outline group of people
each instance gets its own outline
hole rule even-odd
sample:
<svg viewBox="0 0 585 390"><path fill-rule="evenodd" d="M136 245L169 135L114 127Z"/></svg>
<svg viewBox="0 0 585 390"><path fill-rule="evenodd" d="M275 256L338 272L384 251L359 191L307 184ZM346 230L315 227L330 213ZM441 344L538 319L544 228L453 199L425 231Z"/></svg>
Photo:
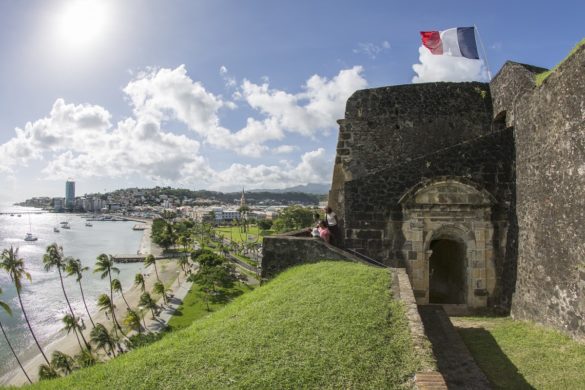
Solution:
<svg viewBox="0 0 585 390"><path fill-rule="evenodd" d="M312 237L319 237L328 243L335 244L339 242L339 232L338 221L337 216L330 206L328 206L324 209L325 213L325 219L319 221L316 227L312 228Z"/></svg>

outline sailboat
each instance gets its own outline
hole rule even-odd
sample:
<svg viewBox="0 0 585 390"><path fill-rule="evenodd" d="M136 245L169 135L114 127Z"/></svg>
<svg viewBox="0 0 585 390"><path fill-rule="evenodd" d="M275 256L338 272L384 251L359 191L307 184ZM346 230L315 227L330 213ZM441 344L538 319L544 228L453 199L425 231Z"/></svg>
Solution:
<svg viewBox="0 0 585 390"><path fill-rule="evenodd" d="M31 227L30 213L29 215L29 231L30 232L26 233L24 240L27 241L36 241L39 239L31 233L32 228Z"/></svg>

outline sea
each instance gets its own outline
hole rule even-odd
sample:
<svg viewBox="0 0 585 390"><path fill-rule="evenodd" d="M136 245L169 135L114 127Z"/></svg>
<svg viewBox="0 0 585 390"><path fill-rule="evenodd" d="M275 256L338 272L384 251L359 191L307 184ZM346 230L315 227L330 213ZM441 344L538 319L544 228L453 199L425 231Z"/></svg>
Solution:
<svg viewBox="0 0 585 390"><path fill-rule="evenodd" d="M48 245L55 243L63 247L65 255L80 259L84 266L89 266L90 270L84 273L82 281L85 296L90 312L95 312L97 295L110 292L107 278L103 280L93 270L97 256L101 254L133 254L139 250L143 232L131 229L137 222L127 221L92 221L93 227L85 226L87 215L42 212L38 214L25 214L29 212L40 212L40 209L0 204L0 213L13 213L0 215L0 251L11 247L18 248L18 256L24 260L26 269L30 274L32 281L23 280L21 293L24 306L36 336L43 347L64 336L61 319L67 310L57 271L53 270L48 272L43 269L42 258ZM27 327L16 295L16 291L7 273L0 269L0 287L3 292L0 299L12 308L12 317L0 309L0 319L12 345L23 362L37 355L38 351ZM9 377L19 368L4 338L0 333L0 384ZM83 318L86 324L90 323L82 303L80 290L75 278L72 276L65 278L65 287L75 312ZM115 276L121 281L124 291L132 286L135 274L144 270L141 262L131 264L117 264L121 274ZM61 229L58 233L53 231L54 227L59 227L62 221L68 221L72 229ZM28 232L38 237L37 241L28 242L23 239Z"/></svg>

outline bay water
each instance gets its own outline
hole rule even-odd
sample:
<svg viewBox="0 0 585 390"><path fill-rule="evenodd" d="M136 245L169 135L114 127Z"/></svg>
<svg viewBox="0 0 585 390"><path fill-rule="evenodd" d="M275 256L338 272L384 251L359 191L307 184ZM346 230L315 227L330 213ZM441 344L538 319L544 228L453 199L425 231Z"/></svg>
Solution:
<svg viewBox="0 0 585 390"><path fill-rule="evenodd" d="M43 269L42 258L48 245L55 243L63 247L65 255L80 259L84 266L89 266L90 270L84 273L82 281L85 296L90 312L95 312L97 296L102 293L109 293L109 282L107 278L102 280L93 270L97 256L101 254L132 254L138 251L144 232L131 230L137 222L125 221L92 221L93 227L85 226L86 220L83 215L56 213L26 214L26 212L38 212L40 209L6 205L0 205L0 213L14 213L0 215L0 251L11 247L18 248L18 256L25 260L25 268L30 274L33 281L23 280L21 293L24 306L36 336L43 347L64 336L61 318L69 311L61 288L58 273L54 269L48 272ZM7 303L13 311L12 317L0 310L0 319L12 345L23 361L34 357L38 352L22 314L14 286L6 272L0 270L0 287L3 291L0 300ZM82 317L86 325L90 323L82 303L80 290L74 276L65 278L65 288L76 314ZM0 383L10 377L13 370L20 370L4 339L0 334ZM124 291L132 286L135 274L144 270L141 263L117 264L121 272L115 276L121 281ZM28 242L23 239L28 232L38 237L37 241ZM60 229L61 220L69 222L71 229ZM59 227L61 232L54 232L53 227Z"/></svg>

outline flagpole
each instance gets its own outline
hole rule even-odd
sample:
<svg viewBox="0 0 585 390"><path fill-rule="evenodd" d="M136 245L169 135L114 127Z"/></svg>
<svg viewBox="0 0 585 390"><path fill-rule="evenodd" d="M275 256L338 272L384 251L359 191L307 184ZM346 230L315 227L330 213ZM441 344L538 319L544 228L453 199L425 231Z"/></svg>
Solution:
<svg viewBox="0 0 585 390"><path fill-rule="evenodd" d="M489 81L491 81L492 77L488 61L487 56L484 45L482 40L478 29L476 25L474 23L474 28L476 32L483 52L487 70L488 74Z"/></svg>

